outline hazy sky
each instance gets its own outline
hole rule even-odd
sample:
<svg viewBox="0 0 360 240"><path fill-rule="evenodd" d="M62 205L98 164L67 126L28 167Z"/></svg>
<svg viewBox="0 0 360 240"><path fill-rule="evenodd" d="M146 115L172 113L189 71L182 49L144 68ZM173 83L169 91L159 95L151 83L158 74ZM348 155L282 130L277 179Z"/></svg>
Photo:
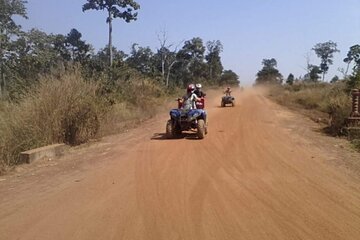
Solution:
<svg viewBox="0 0 360 240"><path fill-rule="evenodd" d="M296 77L305 74L306 61L305 56L316 43L332 40L337 43L340 53L336 54L334 65L330 66L330 70L327 79L331 79L335 74L341 76L337 69L346 65L342 62L350 46L360 43L360 0L229 0L180 0L137 0L141 7L137 21L129 23L119 19L114 21L113 40L115 47L128 53L133 42L145 46L150 46L154 51L159 44L156 34L164 29L168 32L169 42L178 43L182 40L188 40L194 37L201 37L205 42L211 40L220 40L224 47L222 58L224 68L234 70L240 77L241 83L252 83L257 72L261 67L261 61L265 58L275 58L278 62L278 68L285 78L291 71ZM29 0L27 6L29 19L17 21L26 29L37 28L48 33L55 33L68 34L71 28L75 28L83 34L83 39L98 49L107 45L108 37L105 12L95 11L82 12L82 5L87 1L83 0ZM311 60L312 64L319 64L319 60L312 51Z"/></svg>

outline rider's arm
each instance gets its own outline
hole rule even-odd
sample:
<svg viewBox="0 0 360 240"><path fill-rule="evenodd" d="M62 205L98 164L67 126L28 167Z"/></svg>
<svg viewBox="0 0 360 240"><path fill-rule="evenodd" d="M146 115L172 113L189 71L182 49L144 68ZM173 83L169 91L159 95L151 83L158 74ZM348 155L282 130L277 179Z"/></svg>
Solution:
<svg viewBox="0 0 360 240"><path fill-rule="evenodd" d="M197 95L196 94L192 94L191 98L193 102L194 101L201 101L201 98L197 97Z"/></svg>

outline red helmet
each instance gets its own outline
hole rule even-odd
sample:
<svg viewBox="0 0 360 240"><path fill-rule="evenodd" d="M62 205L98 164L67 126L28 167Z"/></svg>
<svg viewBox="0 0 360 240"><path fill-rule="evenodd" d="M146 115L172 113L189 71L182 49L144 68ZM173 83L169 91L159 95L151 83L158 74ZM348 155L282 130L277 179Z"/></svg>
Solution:
<svg viewBox="0 0 360 240"><path fill-rule="evenodd" d="M193 92L195 89L195 85L194 84L190 84L189 86L188 84L187 91L188 93Z"/></svg>

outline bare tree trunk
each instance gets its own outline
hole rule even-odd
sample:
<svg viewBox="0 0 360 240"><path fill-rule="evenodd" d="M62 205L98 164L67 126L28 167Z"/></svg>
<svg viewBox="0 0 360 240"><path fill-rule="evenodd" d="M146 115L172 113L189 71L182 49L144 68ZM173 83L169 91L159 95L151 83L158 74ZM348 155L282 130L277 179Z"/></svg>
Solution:
<svg viewBox="0 0 360 240"><path fill-rule="evenodd" d="M164 58L163 53L161 53L162 57L161 63L162 61L161 65L162 63L162 73L161 71L163 82L165 79L165 56Z"/></svg>
<svg viewBox="0 0 360 240"><path fill-rule="evenodd" d="M109 31L109 45L108 43L109 51L109 61L110 67L111 67L113 63L113 59L112 44L112 19L110 10L108 11L108 15Z"/></svg>
<svg viewBox="0 0 360 240"><path fill-rule="evenodd" d="M172 62L169 66L167 75L166 80L166 87L170 86L169 85L169 80L171 69L173 66L177 61Z"/></svg>
<svg viewBox="0 0 360 240"><path fill-rule="evenodd" d="M162 79L164 83L166 82L165 75L165 66L167 55L164 51L166 47L166 49L167 49L173 45L166 46L167 38L166 34L167 34L165 30L163 30L162 33L161 37L160 34L157 34L158 40L160 44L160 48L159 51L161 55L161 71Z"/></svg>
<svg viewBox="0 0 360 240"><path fill-rule="evenodd" d="M323 72L322 82L324 82L325 74L325 72Z"/></svg>

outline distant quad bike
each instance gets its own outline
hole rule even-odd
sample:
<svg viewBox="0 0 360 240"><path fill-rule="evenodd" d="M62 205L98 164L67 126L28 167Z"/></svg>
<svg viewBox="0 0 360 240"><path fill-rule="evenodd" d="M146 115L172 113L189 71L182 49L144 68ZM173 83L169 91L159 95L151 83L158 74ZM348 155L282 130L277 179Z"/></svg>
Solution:
<svg viewBox="0 0 360 240"><path fill-rule="evenodd" d="M182 131L196 130L197 137L200 139L203 139L207 133L206 119L207 115L206 111L202 109L193 109L189 110L177 109L172 109L170 112L170 118L166 125L166 138L174 138L182 135Z"/></svg>
<svg viewBox="0 0 360 240"><path fill-rule="evenodd" d="M236 106L235 105L235 98L232 96L223 96L221 102L221 107L225 107L227 104L231 104L232 107Z"/></svg>

